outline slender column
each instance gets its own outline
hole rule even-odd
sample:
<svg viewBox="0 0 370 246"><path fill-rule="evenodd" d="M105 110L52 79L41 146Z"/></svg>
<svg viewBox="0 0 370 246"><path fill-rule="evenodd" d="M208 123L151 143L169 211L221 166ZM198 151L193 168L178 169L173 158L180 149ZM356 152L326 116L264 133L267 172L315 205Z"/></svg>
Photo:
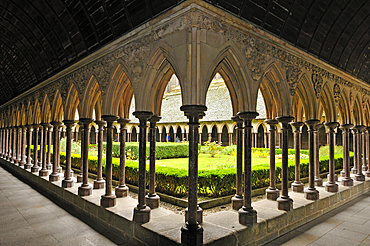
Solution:
<svg viewBox="0 0 370 246"><path fill-rule="evenodd" d="M95 121L95 122L98 126L97 140L98 146L98 158L97 173L97 177L94 181L93 187L95 188L93 189L103 189L105 186L105 181L102 176L102 170L103 150L103 132L104 128L103 127L106 123L106 121Z"/></svg>
<svg viewBox="0 0 370 246"><path fill-rule="evenodd" d="M31 152L32 138L33 126L31 125L27 125L28 140L27 147L27 160L25 166L24 164L24 169L31 169L32 165L31 160Z"/></svg>
<svg viewBox="0 0 370 246"><path fill-rule="evenodd" d="M12 156L11 163L16 164L17 154L17 134L18 130L17 132L17 127L13 127L13 132L12 149Z"/></svg>
<svg viewBox="0 0 370 246"><path fill-rule="evenodd" d="M41 162L42 168L39 172L39 176L47 176L48 174L48 172L46 164L46 147L48 128L49 123L44 123L40 125L42 125L43 133L42 135L41 135L43 139L41 147L41 154L42 152L41 158Z"/></svg>
<svg viewBox="0 0 370 246"><path fill-rule="evenodd" d="M255 135L252 131L251 135L252 139L252 148L256 148L257 146L255 144Z"/></svg>
<svg viewBox="0 0 370 246"><path fill-rule="evenodd" d="M366 137L366 153L368 160L367 159L367 164L368 166L366 171L365 174L366 177L370 177L370 127L367 127L366 130L367 130Z"/></svg>
<svg viewBox="0 0 370 246"><path fill-rule="evenodd" d="M274 119L268 119L264 121L269 125L269 133L270 131L269 138L270 147L269 145L270 151L270 184L268 189L266 189L266 198L270 200L276 200L279 196L279 191L276 187L276 182L275 155L275 146L276 130L276 126L278 123L278 121Z"/></svg>
<svg viewBox="0 0 370 246"><path fill-rule="evenodd" d="M139 119L139 126L140 130L139 135L139 166L138 189L138 205L134 209L134 213L133 220L138 223L146 223L150 221L150 214L151 210L150 207L146 206L145 200L146 184L146 136L147 120L152 116L153 112L143 111L136 111L132 114Z"/></svg>
<svg viewBox="0 0 370 246"><path fill-rule="evenodd" d="M33 124L34 130L34 148L33 153L34 151L33 166L31 168L31 172L38 172L40 168L38 165L39 161L38 160L38 135L40 126L39 124L35 124L34 126Z"/></svg>
<svg viewBox="0 0 370 246"><path fill-rule="evenodd" d="M162 133L160 131L159 136L158 142L161 142L162 140Z"/></svg>
<svg viewBox="0 0 370 246"><path fill-rule="evenodd" d="M0 151L1 149L0 157L3 158L4 154L4 146L5 148L4 141L5 137L4 132L4 128L1 128L1 146Z"/></svg>
<svg viewBox="0 0 370 246"><path fill-rule="evenodd" d="M278 209L281 210L289 211L293 209L293 200L289 197L288 190L289 173L288 166L288 132L289 128L288 125L294 118L295 117L287 116L283 116L275 118L281 123L282 139L282 191L281 196L277 198L278 205Z"/></svg>
<svg viewBox="0 0 370 246"><path fill-rule="evenodd" d="M4 159L8 160L9 152L9 144L8 146L9 140L8 142L9 138L9 128L6 128L5 131L5 153L3 157Z"/></svg>
<svg viewBox="0 0 370 246"><path fill-rule="evenodd" d="M63 131L63 126L64 126L62 122L60 126L58 129L57 135L58 143L57 141L58 145L58 153L57 151L58 159L57 172L60 174L62 174L63 171L61 166L60 165L60 143L61 135L61 131Z"/></svg>
<svg viewBox="0 0 370 246"><path fill-rule="evenodd" d="M301 126L305 123L301 122L292 122L291 124L294 128L294 139L295 159L295 180L292 184L292 190L295 192L303 192L304 188L304 184L300 181L300 146L301 148L300 141L300 136L301 138L300 130Z"/></svg>
<svg viewBox="0 0 370 246"><path fill-rule="evenodd" d="M243 138L243 120L241 120L238 116L234 116L230 118L236 122L236 143L237 147L236 170L236 195L231 198L232 204L232 208L235 210L239 210L243 205L244 200L242 188L243 184L243 176L242 178L243 172L243 142L242 144Z"/></svg>
<svg viewBox="0 0 370 246"><path fill-rule="evenodd" d="M25 148L26 142L26 131L27 127L26 126L22 126L21 131L22 129L22 135L21 133L22 138L21 143L21 159L19 163L19 166L24 166L24 164L26 164Z"/></svg>
<svg viewBox="0 0 370 246"><path fill-rule="evenodd" d="M334 148L334 140L335 136L334 134L335 130L339 125L339 123L335 122L326 122L325 125L327 129L327 142L329 146L329 172L328 181L325 186L325 190L329 192L337 192L338 190L338 184L336 184L335 179L335 169Z"/></svg>
<svg viewBox="0 0 370 246"><path fill-rule="evenodd" d="M222 143L222 140L221 142L222 138L222 133L218 133L218 143Z"/></svg>
<svg viewBox="0 0 370 246"><path fill-rule="evenodd" d="M102 207L112 207L116 205L116 195L112 193L112 155L113 137L114 139L113 132L113 122L117 120L119 116L109 115L103 115L102 117L107 123L106 129L107 133L106 154L106 185L105 194L101 196L101 198L100 203Z"/></svg>
<svg viewBox="0 0 370 246"><path fill-rule="evenodd" d="M64 120L63 123L65 124L66 128L66 168L64 178L62 181L62 187L64 188L68 188L73 187L74 183L73 182L71 168L71 156L72 128L74 126L75 122L74 120Z"/></svg>
<svg viewBox="0 0 370 246"><path fill-rule="evenodd" d="M211 134L212 136L212 133L208 133L208 141L212 141Z"/></svg>
<svg viewBox="0 0 370 246"><path fill-rule="evenodd" d="M319 156L319 129L324 125L322 124L317 124L315 128L314 135L314 144L315 162L315 185L317 186L321 186L323 185L323 181L321 177L320 176Z"/></svg>
<svg viewBox="0 0 370 246"><path fill-rule="evenodd" d="M241 224L250 226L257 223L257 211L252 208L251 203L252 183L251 160L252 162L251 153L251 139L252 121L255 117L259 115L257 112L239 112L238 115L244 122L244 134L245 132L244 141L244 198L243 207L239 209L238 214L239 212L239 223Z"/></svg>
<svg viewBox="0 0 370 246"><path fill-rule="evenodd" d="M355 176L354 180L357 181L365 181L365 177L363 173L362 172L362 141L361 133L362 131L365 127L362 125L356 125L358 126L354 126L353 128L355 132L356 138L356 147L355 151L357 151L357 154L355 154L355 157L357 161L357 173Z"/></svg>
<svg viewBox="0 0 370 246"><path fill-rule="evenodd" d="M233 144L232 139L232 133L228 133L229 141L229 146L231 146Z"/></svg>
<svg viewBox="0 0 370 246"><path fill-rule="evenodd" d="M47 144L48 148L47 157L47 163L46 165L48 170L52 170L51 157L51 149L52 135L53 127L50 123L47 127L48 128L47 135Z"/></svg>
<svg viewBox="0 0 370 246"><path fill-rule="evenodd" d="M90 123L92 123L93 119L85 118L80 118L80 121L83 125L83 140L81 145L82 163L83 170L82 174L83 174L82 182L81 186L78 187L78 195L81 196L88 196L92 194L92 186L89 185L88 180L88 153L89 137Z"/></svg>
<svg viewBox="0 0 370 246"><path fill-rule="evenodd" d="M189 119L189 131L188 135L189 147L188 190L188 206L187 219L185 225L181 229L181 239L182 245L203 245L203 229L200 225L200 222L202 222L202 213L197 209L199 208L197 203L198 193L197 195L198 185L198 143L197 139L199 134L199 121L205 114L207 107L202 105L184 105L180 107L180 110L184 112L185 116Z"/></svg>
<svg viewBox="0 0 370 246"><path fill-rule="evenodd" d="M352 174L357 174L358 171L357 166L357 152L358 154L357 147L357 136L355 128L355 126L354 126L351 128L352 132L352 137L353 135L352 141L354 157L354 164L351 170Z"/></svg>
<svg viewBox="0 0 370 246"><path fill-rule="evenodd" d="M160 203L160 198L155 192L155 169L156 147L156 128L157 130L156 123L162 118L159 116L154 115L149 119L150 125L149 129L150 149L150 160L149 181L149 192L145 198L146 198L146 204L152 209L158 208Z"/></svg>
<svg viewBox="0 0 370 246"><path fill-rule="evenodd" d="M201 137L201 133L197 134L199 135L199 143L202 144Z"/></svg>
<svg viewBox="0 0 370 246"><path fill-rule="evenodd" d="M367 165L367 156L368 158L367 151L367 127L364 127L363 131L362 129L362 139L361 141L363 157L362 158L362 172L366 172L368 168Z"/></svg>
<svg viewBox="0 0 370 246"><path fill-rule="evenodd" d="M309 187L304 190L305 196L306 199L311 200L318 200L319 198L319 192L315 187L315 136L314 131L315 133L315 126L321 121L313 119L311 120L306 120L305 123L308 127L308 134L309 140L308 138L309 144Z"/></svg>
<svg viewBox="0 0 370 246"><path fill-rule="evenodd" d="M40 151L39 162L38 162L41 169L42 167L42 162L44 154L43 150L44 142L44 136L43 132L44 134L43 124L41 124L39 129L40 141Z"/></svg>
<svg viewBox="0 0 370 246"><path fill-rule="evenodd" d="M59 156L60 150L60 127L62 123L60 122L51 122L51 124L53 127L54 142L53 143L53 168L52 172L49 176L49 181L53 182L55 181L59 181L60 177L58 173L58 168L57 170L60 160Z"/></svg>
<svg viewBox="0 0 370 246"><path fill-rule="evenodd" d="M13 130L12 127L9 127L8 130L8 142L7 147L8 145L8 149L7 154L8 152L7 158L6 160L10 162L11 162L12 158L11 153L12 155L12 140L13 132L12 134Z"/></svg>
<svg viewBox="0 0 370 246"><path fill-rule="evenodd" d="M21 126L20 126L16 128L16 136L17 140L16 147L16 155L15 164L19 164L19 163L21 160L21 140L22 130Z"/></svg>
<svg viewBox="0 0 370 246"><path fill-rule="evenodd" d="M350 145L350 138L349 133L350 135L350 129L354 126L351 124L342 124L340 127L342 131L343 152L343 164L344 176L341 181L341 184L345 186L353 186L353 180L350 176L350 159L349 155Z"/></svg>
<svg viewBox="0 0 370 246"><path fill-rule="evenodd" d="M129 189L125 183L125 162L126 156L125 151L126 135L127 131L126 124L131 121L130 120L125 118L122 118L117 121L120 125L120 159L119 180L119 184L115 189L115 193L117 197L127 197Z"/></svg>
<svg viewBox="0 0 370 246"><path fill-rule="evenodd" d="M80 125L79 130L79 131L81 135L81 159L80 168L80 172L77 176L77 182L80 183L78 182L83 182L83 154L84 148L82 147L84 144L84 133L83 129L84 125L81 121L78 124ZM77 134L77 138L78 140L78 136Z"/></svg>

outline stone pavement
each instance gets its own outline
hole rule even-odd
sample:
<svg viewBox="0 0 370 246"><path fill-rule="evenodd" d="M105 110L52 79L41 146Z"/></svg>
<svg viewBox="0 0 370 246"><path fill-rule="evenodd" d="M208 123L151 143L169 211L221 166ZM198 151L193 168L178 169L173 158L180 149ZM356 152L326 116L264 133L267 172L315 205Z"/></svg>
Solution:
<svg viewBox="0 0 370 246"><path fill-rule="evenodd" d="M343 245L347 246L358 245L370 245L370 192L368 192L344 205L335 209L328 213L282 236L267 244L269 246L282 245L286 246L295 245L303 246L308 245L312 246L319 245L332 245L339 246Z"/></svg>
<svg viewBox="0 0 370 246"><path fill-rule="evenodd" d="M97 228L100 232L95 231L94 229L55 204L50 200L39 193L28 185L24 183L2 168L0 166L0 245L101 245L129 245L121 242L113 242L104 236L99 233L101 233L109 237L109 232L104 232L104 228ZM112 237L112 241L116 240Z"/></svg>

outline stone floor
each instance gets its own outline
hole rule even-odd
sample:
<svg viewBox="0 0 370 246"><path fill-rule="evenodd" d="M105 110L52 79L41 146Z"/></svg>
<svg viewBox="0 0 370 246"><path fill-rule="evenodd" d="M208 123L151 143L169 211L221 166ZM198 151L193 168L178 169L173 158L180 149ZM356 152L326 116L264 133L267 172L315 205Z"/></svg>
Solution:
<svg viewBox="0 0 370 246"><path fill-rule="evenodd" d="M339 246L343 245L347 246L358 245L370 245L370 192L367 192L354 200L298 228L282 236L267 244L268 246L283 245L287 246L294 245L304 246L308 245L312 246L317 245L334 245Z"/></svg>
<svg viewBox="0 0 370 246"><path fill-rule="evenodd" d="M97 228L100 232L98 232L83 222L67 212L39 193L28 185L24 183L2 168L0 166L0 245L101 245L129 245L122 242L114 242L114 238L110 240L101 234L103 234L109 237L109 233L104 232L104 228Z"/></svg>

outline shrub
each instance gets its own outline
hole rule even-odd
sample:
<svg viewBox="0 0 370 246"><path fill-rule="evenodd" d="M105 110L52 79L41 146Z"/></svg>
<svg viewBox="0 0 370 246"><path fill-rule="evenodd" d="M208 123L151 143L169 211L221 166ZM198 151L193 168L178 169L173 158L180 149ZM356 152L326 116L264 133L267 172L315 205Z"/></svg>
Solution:
<svg viewBox="0 0 370 246"><path fill-rule="evenodd" d="M230 145L232 146L227 146L222 149L221 153L224 155L229 155L236 156L237 154L237 146L235 145Z"/></svg>
<svg viewBox="0 0 370 246"><path fill-rule="evenodd" d="M219 143L216 141L211 142L209 138L209 141L204 143L204 146L207 151L211 156L211 157L215 157L215 155L219 153L221 151L222 147L221 148L221 143Z"/></svg>

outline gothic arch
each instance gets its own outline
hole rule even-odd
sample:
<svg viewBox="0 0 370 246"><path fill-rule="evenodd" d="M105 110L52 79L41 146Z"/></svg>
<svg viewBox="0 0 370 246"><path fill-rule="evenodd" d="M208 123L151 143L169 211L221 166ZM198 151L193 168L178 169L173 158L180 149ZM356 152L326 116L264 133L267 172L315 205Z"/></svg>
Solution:
<svg viewBox="0 0 370 246"><path fill-rule="evenodd" d="M44 123L48 123L52 120L51 119L50 104L49 99L47 95L45 95L41 109L41 122Z"/></svg>
<svg viewBox="0 0 370 246"><path fill-rule="evenodd" d="M34 104L33 113L32 123L35 124L40 124L41 122L41 118L40 105L38 99L36 99Z"/></svg>
<svg viewBox="0 0 370 246"><path fill-rule="evenodd" d="M353 124L356 125L363 125L364 122L363 117L363 111L361 101L358 94L355 98L354 101L352 114L353 120Z"/></svg>
<svg viewBox="0 0 370 246"><path fill-rule="evenodd" d="M64 116L63 103L61 95L59 91L59 90L55 93L54 100L52 105L51 116L51 120L54 121L58 122L62 122L64 118L63 118Z"/></svg>
<svg viewBox="0 0 370 246"><path fill-rule="evenodd" d="M294 100L298 100L298 96L304 111L304 116L305 120L318 119L318 104L314 91L311 80L308 78L306 74L303 74L299 80L299 84L298 84Z"/></svg>
<svg viewBox="0 0 370 246"><path fill-rule="evenodd" d="M337 114L338 116L337 108L335 104L334 97L330 88L330 87L329 83L325 83L321 92L320 101L320 103L322 107L325 112L325 121L328 122L337 122L338 119ZM320 119L320 114L319 116L319 121Z"/></svg>
<svg viewBox="0 0 370 246"><path fill-rule="evenodd" d="M65 104L64 119L69 120L74 120L75 116L75 113L80 104L78 93L74 84L73 85L73 82L68 91L68 95ZM79 108L79 113L81 113L80 109Z"/></svg>
<svg viewBox="0 0 370 246"><path fill-rule="evenodd" d="M82 103L81 112L80 118L93 118L93 112L95 108L95 116L97 120L100 120L101 116L101 107L102 105L101 92L99 84L95 76L92 76L86 88L85 94L84 94Z"/></svg>
<svg viewBox="0 0 370 246"><path fill-rule="evenodd" d="M339 100L338 103L338 108L340 123L343 124L349 124L353 123L352 120L352 115L350 107L350 101L348 97L348 93L347 93L346 89L343 89L340 94Z"/></svg>

